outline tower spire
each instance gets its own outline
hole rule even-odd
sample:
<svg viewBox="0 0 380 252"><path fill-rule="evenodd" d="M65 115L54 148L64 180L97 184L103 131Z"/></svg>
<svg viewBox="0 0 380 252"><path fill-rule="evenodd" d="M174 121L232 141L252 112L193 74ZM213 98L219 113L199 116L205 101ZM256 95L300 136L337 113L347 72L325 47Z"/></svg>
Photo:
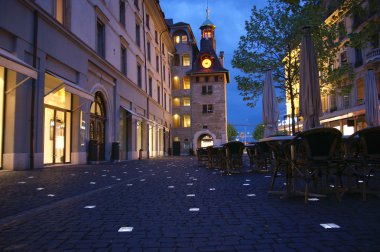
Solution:
<svg viewBox="0 0 380 252"><path fill-rule="evenodd" d="M207 4L206 13L206 19L209 19L210 13L210 11L208 5L208 0L207 0Z"/></svg>

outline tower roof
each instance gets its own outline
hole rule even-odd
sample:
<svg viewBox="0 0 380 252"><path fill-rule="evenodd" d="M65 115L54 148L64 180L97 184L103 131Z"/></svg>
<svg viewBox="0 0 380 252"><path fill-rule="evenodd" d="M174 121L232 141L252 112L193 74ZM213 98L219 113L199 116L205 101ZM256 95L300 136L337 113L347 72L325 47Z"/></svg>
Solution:
<svg viewBox="0 0 380 252"><path fill-rule="evenodd" d="M214 28L216 27L208 17L202 24L200 27L201 30L202 28L203 27L210 26Z"/></svg>

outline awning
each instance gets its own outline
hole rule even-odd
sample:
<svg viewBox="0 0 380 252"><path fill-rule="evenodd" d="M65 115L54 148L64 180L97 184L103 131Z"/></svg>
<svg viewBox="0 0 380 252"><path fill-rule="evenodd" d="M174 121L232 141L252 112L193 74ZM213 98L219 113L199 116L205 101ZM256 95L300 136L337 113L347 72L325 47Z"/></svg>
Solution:
<svg viewBox="0 0 380 252"><path fill-rule="evenodd" d="M7 51L1 48L0 49L0 66L4 66L5 68L13 70L17 72L25 75L34 79L37 79L37 70L31 66L26 63Z"/></svg>
<svg viewBox="0 0 380 252"><path fill-rule="evenodd" d="M121 106L122 108L131 114L135 116L140 117L143 119L147 119L143 116L138 114L130 109L127 108L123 106Z"/></svg>
<svg viewBox="0 0 380 252"><path fill-rule="evenodd" d="M58 79L62 82L59 86L63 85L66 92L68 92L91 101L94 101L94 96L90 93L77 85L65 79L50 72L48 72L48 74ZM45 96L49 94L50 92L46 94L45 95Z"/></svg>
<svg viewBox="0 0 380 252"><path fill-rule="evenodd" d="M127 108L123 106L119 106L121 107L128 112L135 116L139 117L147 122L151 123L152 124L156 124L158 127L168 129L167 127L152 120L147 118L148 117L143 116L139 114L138 114L130 109Z"/></svg>

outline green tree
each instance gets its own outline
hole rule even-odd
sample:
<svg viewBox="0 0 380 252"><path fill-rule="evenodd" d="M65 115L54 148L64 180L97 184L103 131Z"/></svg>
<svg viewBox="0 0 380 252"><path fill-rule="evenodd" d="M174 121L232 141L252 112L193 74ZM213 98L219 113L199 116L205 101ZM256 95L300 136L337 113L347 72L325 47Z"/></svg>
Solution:
<svg viewBox="0 0 380 252"><path fill-rule="evenodd" d="M320 0L309 0L298 3L300 1L291 1L269 0L267 6L262 9L253 6L251 14L250 20L245 23L246 34L240 38L238 48L235 50L232 62L233 67L240 69L242 74L235 77L240 94L250 107L254 107L262 93L263 75L268 68L272 69L275 87L281 90L289 99L291 103L292 133L295 134L295 107L294 100L298 95L298 91L295 87L295 84L299 83L299 60L300 46L302 34L302 28L306 25L311 26L311 34L315 45L318 61L318 68L321 73L320 83L322 88L323 86L334 84L331 75L338 79L345 75L349 75L350 67L340 69L339 74L334 73L338 70L332 68L339 45L336 41L336 36L338 29L338 23L334 22L327 24L323 21L327 15L325 8L319 4ZM351 89L350 85L345 85L340 89Z"/></svg>
<svg viewBox="0 0 380 252"><path fill-rule="evenodd" d="M264 137L264 129L265 129L263 124L258 124L255 128L252 134L253 138L256 140L258 140Z"/></svg>
<svg viewBox="0 0 380 252"><path fill-rule="evenodd" d="M228 123L227 128L228 141L234 141L238 135L238 132L234 126L230 124L229 125Z"/></svg>

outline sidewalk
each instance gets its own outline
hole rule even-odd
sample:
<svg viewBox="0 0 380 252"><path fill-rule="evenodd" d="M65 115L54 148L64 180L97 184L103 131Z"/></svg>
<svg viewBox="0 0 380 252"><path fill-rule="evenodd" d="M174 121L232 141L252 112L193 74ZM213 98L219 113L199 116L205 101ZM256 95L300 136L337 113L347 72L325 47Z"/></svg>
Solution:
<svg viewBox="0 0 380 252"><path fill-rule="evenodd" d="M126 162L111 164L53 167L34 171L0 172L0 251L380 251L380 198L376 196L369 196L367 201L363 202L360 195L345 195L339 203L333 195L304 204L303 197L287 199L283 199L279 196L267 194L270 181L269 174L245 174L229 176L221 176L218 171L198 167L196 158L186 157L170 157L166 158ZM341 228L325 229L319 224L334 223ZM132 232L117 232L122 227L133 227Z"/></svg>

